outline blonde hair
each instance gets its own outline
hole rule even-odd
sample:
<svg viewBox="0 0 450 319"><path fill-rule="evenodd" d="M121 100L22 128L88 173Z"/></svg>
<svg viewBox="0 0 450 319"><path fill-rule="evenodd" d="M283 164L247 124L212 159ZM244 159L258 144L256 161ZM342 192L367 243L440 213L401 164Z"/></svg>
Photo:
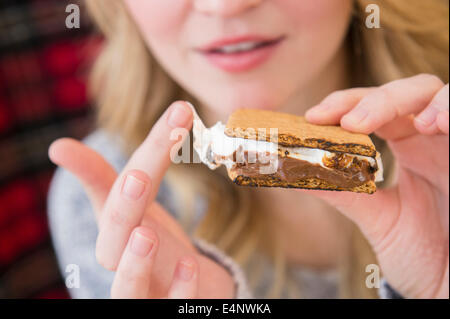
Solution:
<svg viewBox="0 0 450 319"><path fill-rule="evenodd" d="M130 152L141 143L158 117L171 102L178 99L194 100L173 81L151 55L144 41L120 0L87 0L88 8L106 38L103 49L94 66L91 79L91 90L98 105L98 122L100 127L121 136L127 143L127 151ZM356 0L348 37L352 55L354 81L356 85L378 85L400 78L420 73L432 73L448 83L448 1L438 0L386 0L376 2L380 7L382 29L369 29L365 27L365 7L373 1L365 0ZM223 173L211 171L200 165L191 166L177 165L170 169L166 177L183 202L183 207L192 211L185 216L193 216L194 199L200 194L207 198L207 211L196 231L196 235L213 242L242 264L246 264L258 249L264 248L265 252L270 255L274 265L274 283L270 296L279 295L284 285L286 262L282 252L275 244L269 245L262 233L266 227L265 220L256 206L252 189L235 187ZM351 233L352 239L342 263L340 297L375 297L375 292L365 287L365 265L376 262L369 246L359 231L353 225Z"/></svg>

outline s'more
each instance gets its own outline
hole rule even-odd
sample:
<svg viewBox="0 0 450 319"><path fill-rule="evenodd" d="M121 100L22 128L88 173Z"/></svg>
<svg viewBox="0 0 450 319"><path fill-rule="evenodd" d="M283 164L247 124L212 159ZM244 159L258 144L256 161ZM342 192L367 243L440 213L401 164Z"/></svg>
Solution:
<svg viewBox="0 0 450 319"><path fill-rule="evenodd" d="M383 181L383 169L380 156L368 135L349 132L338 126L315 125L307 122L304 117L271 111L251 109L240 109L232 113L226 125L219 122L207 129L194 111L194 147L201 161L213 170L222 165L226 167L228 175L233 182L243 186L297 188L323 190L346 191L373 194L376 190L376 182Z"/></svg>

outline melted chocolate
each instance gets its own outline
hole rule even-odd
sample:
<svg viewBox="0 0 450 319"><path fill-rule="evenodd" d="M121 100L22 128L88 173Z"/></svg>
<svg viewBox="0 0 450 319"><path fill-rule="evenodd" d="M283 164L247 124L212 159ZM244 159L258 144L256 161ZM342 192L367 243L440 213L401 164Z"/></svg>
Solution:
<svg viewBox="0 0 450 319"><path fill-rule="evenodd" d="M376 169L372 168L367 160L361 160L354 158L349 166L335 165L330 169L305 161L283 156L278 156L278 168L276 173L266 175L292 183L311 178L316 178L324 181L330 184L343 188L353 188L362 185L375 178L374 174ZM263 175L260 171L261 163L249 163L247 161L243 163L238 163L231 169L239 175L250 177L258 177ZM247 153L244 158L248 158Z"/></svg>

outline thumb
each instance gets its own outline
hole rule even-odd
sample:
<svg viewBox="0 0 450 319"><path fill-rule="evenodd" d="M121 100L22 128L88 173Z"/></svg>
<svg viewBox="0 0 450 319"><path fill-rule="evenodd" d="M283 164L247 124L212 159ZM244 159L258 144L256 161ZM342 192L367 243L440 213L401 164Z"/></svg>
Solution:
<svg viewBox="0 0 450 319"><path fill-rule="evenodd" d="M396 221L400 210L398 206L397 187L379 190L371 195L362 193L342 192L325 191L317 190L299 190L302 192L307 192L312 195L323 200L340 211L344 215L355 223L373 246L382 241L392 228Z"/></svg>
<svg viewBox="0 0 450 319"><path fill-rule="evenodd" d="M101 209L117 176L117 174L113 167L98 153L80 142L69 138L62 138L53 142L49 149L49 157L52 162L66 169L76 176L82 184L93 206L98 220Z"/></svg>

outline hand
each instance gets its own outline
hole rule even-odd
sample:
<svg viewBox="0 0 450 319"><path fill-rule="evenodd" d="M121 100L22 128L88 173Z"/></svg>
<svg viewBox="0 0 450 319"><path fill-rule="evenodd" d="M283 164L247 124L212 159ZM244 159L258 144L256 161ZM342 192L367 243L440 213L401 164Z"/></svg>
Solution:
<svg viewBox="0 0 450 319"><path fill-rule="evenodd" d="M387 141L397 161L396 182L391 188L379 190L373 195L349 193L338 193L322 191L311 191L311 193L327 201L356 223L373 247L384 275L389 284L405 297L434 298L449 298L449 95L449 87L432 75L419 75L413 77L395 81L376 88L357 88L333 93L307 112L306 119L314 124L340 124L346 130L368 134L373 132Z"/></svg>
<svg viewBox="0 0 450 319"><path fill-rule="evenodd" d="M161 181L170 164L170 150L179 141L170 141L170 133L175 128L191 129L193 117L190 107L185 102L174 102L153 127L149 135L131 157L122 172L118 175L102 156L86 146L72 139L61 139L54 142L49 149L49 156L53 162L69 170L80 180L93 205L99 227L96 249L97 260L105 268L116 272L111 292L111 297L120 298L230 298L234 296L234 285L231 277L226 270L211 260L198 253L180 226L159 204L154 201Z"/></svg>

